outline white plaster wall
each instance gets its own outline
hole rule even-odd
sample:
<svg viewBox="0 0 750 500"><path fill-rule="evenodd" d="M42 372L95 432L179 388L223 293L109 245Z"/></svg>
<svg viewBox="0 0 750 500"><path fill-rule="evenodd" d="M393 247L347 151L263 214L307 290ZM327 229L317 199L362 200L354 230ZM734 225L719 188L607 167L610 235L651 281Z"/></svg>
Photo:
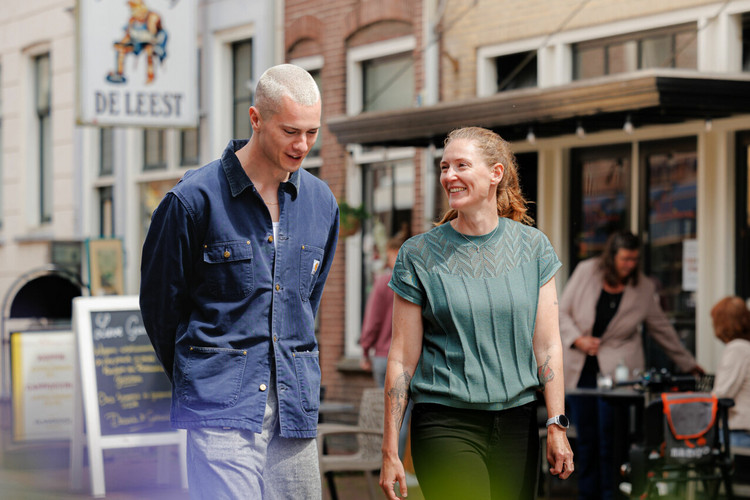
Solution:
<svg viewBox="0 0 750 500"><path fill-rule="evenodd" d="M3 103L2 144L2 208L3 224L0 230L0 294L4 297L9 286L25 271L46 264L49 259L49 240L53 237L63 239L72 237L75 202L73 194L73 173L76 166L73 156L75 130L74 125L74 69L75 21L73 13L74 0L39 0L32 2L5 2L0 12L0 63L2 67L2 81L0 87ZM28 134L33 124L33 82L31 71L31 57L46 52L50 53L52 80L52 113L53 223L41 226L31 220L26 207L39 203L34 198L36 187L28 171L36 156L36 139Z"/></svg>

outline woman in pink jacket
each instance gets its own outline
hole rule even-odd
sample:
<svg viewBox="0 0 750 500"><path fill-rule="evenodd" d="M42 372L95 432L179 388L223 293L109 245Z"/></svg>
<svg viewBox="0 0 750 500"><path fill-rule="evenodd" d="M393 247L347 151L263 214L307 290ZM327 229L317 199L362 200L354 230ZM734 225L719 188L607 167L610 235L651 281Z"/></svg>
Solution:
<svg viewBox="0 0 750 500"><path fill-rule="evenodd" d="M682 371L698 374L703 372L681 341L659 304L654 283L638 270L640 247L639 239L629 231L614 233L607 241L602 256L583 261L577 265L567 284L560 301L560 325L564 359L564 377L567 389L596 387L597 373L613 376L617 364L624 363L631 374L636 370L645 370L645 360L640 326L645 322L648 333ZM577 431L577 447L576 452L579 499L605 500L613 498L616 465L613 454L613 410L604 398L587 396L572 396L568 398L572 419Z"/></svg>

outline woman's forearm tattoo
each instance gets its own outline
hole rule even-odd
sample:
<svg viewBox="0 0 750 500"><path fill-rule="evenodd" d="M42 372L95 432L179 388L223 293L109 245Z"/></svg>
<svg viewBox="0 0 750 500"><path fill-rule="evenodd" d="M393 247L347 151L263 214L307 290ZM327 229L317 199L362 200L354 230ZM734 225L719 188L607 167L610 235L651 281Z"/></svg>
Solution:
<svg viewBox="0 0 750 500"><path fill-rule="evenodd" d="M400 429L402 424L409 397L409 387L412 376L407 372L405 371L397 377L392 387L388 390L388 395L390 398L390 410L398 429Z"/></svg>
<svg viewBox="0 0 750 500"><path fill-rule="evenodd" d="M549 365L551 358L548 354L546 359L542 365L538 367L538 378L543 388L549 381L551 381L554 377L554 372Z"/></svg>

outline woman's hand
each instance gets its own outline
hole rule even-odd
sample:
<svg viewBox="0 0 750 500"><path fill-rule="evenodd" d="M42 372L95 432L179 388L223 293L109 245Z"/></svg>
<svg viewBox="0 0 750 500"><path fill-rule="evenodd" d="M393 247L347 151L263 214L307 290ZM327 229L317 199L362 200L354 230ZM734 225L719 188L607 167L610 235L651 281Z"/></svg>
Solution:
<svg viewBox="0 0 750 500"><path fill-rule="evenodd" d="M379 484L389 500L398 500L395 491L395 483L398 482L401 497L407 497L407 488L404 467L397 454L389 453L384 452Z"/></svg>
<svg viewBox="0 0 750 500"><path fill-rule="evenodd" d="M578 337L574 342L573 345L579 350L588 355L597 356L600 343L600 338L587 335Z"/></svg>
<svg viewBox="0 0 750 500"><path fill-rule="evenodd" d="M553 424L548 427L547 438L547 459L551 466L550 471L551 475L558 475L560 479L566 479L571 475L574 470L573 455L565 430Z"/></svg>

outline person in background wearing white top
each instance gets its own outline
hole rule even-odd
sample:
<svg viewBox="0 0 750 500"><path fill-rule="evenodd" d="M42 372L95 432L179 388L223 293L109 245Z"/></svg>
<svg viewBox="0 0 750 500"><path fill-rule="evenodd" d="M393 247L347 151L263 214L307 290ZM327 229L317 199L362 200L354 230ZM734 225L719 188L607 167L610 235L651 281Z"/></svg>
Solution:
<svg viewBox="0 0 750 500"><path fill-rule="evenodd" d="M750 447L750 311L742 298L734 296L722 298L711 310L711 314L715 336L726 345L718 368L716 373L713 391L717 397L732 398L736 404L729 411L730 446Z"/></svg>

